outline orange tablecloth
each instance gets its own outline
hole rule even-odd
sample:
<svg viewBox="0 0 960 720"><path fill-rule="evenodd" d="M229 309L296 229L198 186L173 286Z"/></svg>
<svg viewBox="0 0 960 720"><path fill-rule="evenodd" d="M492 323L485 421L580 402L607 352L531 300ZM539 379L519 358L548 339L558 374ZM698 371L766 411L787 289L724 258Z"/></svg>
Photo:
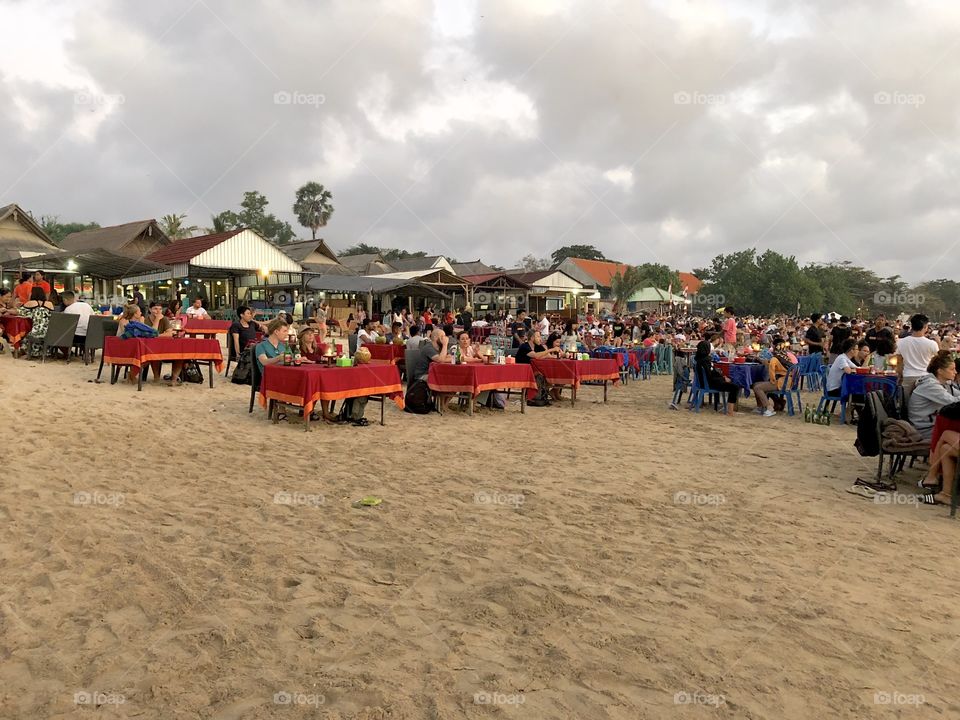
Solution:
<svg viewBox="0 0 960 720"><path fill-rule="evenodd" d="M430 363L428 385L434 392L449 393L468 393L475 397L484 391L521 389L536 390L537 386L531 366L523 364L503 365L485 365L476 363L456 365L444 363Z"/></svg>
<svg viewBox="0 0 960 720"><path fill-rule="evenodd" d="M32 327L32 322L29 318L12 315L0 317L0 324L2 324L4 329L4 333L14 348L19 348L22 340L30 331Z"/></svg>
<svg viewBox="0 0 960 720"><path fill-rule="evenodd" d="M405 345L364 343L363 347L367 348L371 354L371 359L376 360L387 361L394 364L404 361L405 355Z"/></svg>
<svg viewBox="0 0 960 720"><path fill-rule="evenodd" d="M571 386L578 388L583 381L611 381L618 384L620 378L618 361L613 359L568 360L554 359L532 359L531 363L534 371L543 375L549 384Z"/></svg>
<svg viewBox="0 0 960 720"><path fill-rule="evenodd" d="M218 373L222 368L223 363L220 342L214 339L170 338L171 337L122 339L112 336L104 337L103 362L113 365L127 365L139 368L148 363L158 361L189 360L213 361Z"/></svg>
<svg viewBox="0 0 960 720"><path fill-rule="evenodd" d="M265 366L259 395L261 404L266 406L269 399L301 406L308 415L317 401L330 401L374 395L385 395L391 398L400 408L404 407L403 389L397 367L391 364L376 365L365 364L347 368L313 365L293 366L271 365Z"/></svg>
<svg viewBox="0 0 960 720"><path fill-rule="evenodd" d="M196 335L213 336L221 334L226 335L232 324L230 321L211 320L188 318L183 325L183 331L189 335Z"/></svg>

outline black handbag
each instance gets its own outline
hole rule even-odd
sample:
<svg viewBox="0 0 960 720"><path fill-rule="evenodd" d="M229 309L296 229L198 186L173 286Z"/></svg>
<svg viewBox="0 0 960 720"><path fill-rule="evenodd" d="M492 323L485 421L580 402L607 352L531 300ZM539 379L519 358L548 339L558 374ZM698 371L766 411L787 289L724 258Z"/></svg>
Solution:
<svg viewBox="0 0 960 720"><path fill-rule="evenodd" d="M204 382L204 378L200 368L196 361L186 361L181 371L180 377L183 382L197 384L201 384Z"/></svg>

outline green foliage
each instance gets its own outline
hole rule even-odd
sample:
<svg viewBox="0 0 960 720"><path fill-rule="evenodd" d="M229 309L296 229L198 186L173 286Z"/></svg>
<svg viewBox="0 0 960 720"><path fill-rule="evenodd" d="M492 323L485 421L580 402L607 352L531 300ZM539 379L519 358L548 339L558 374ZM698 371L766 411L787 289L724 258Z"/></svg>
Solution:
<svg viewBox="0 0 960 720"><path fill-rule="evenodd" d="M550 261L545 258L538 258L532 254L528 254L519 260L516 267L522 268L525 272L531 272L548 269L550 266Z"/></svg>
<svg viewBox="0 0 960 720"><path fill-rule="evenodd" d="M92 222L84 224L75 222L69 223L59 223L59 216L42 216L40 223L42 228L56 245L60 246L64 238L73 233L91 229L96 229L101 227L98 223Z"/></svg>
<svg viewBox="0 0 960 720"><path fill-rule="evenodd" d="M678 272L671 269L666 265L654 263L644 263L635 267L643 281L643 284L639 287L653 287L664 290L668 290L672 286L673 292L679 294L682 288Z"/></svg>
<svg viewBox="0 0 960 720"><path fill-rule="evenodd" d="M265 196L256 191L246 191L242 200L240 213L227 210L213 217L214 226L220 225L225 229L221 231L243 228L251 228L256 230L267 239L277 245L281 245L291 242L296 238L294 230L288 222L279 220L275 215L266 213L266 208L269 202Z"/></svg>
<svg viewBox="0 0 960 720"><path fill-rule="evenodd" d="M427 253L424 251L411 252L406 250L394 248L383 248L367 244L361 242L341 252L340 255L345 256L380 253L387 262L409 258L426 257Z"/></svg>
<svg viewBox="0 0 960 720"><path fill-rule="evenodd" d="M570 257L591 260L606 260L602 252L591 245L571 245L559 248L551 254L551 258L553 265L558 265L566 259Z"/></svg>
<svg viewBox="0 0 960 720"><path fill-rule="evenodd" d="M331 202L332 194L321 184L312 181L306 183L296 191L295 201L293 205L293 210L300 224L311 229L312 239L316 240L316 233L319 228L325 226L334 212Z"/></svg>
<svg viewBox="0 0 960 720"><path fill-rule="evenodd" d="M177 240L188 237L191 237L198 228L197 226L188 226L184 224L187 214L169 214L163 216L159 222L160 229L172 240Z"/></svg>
<svg viewBox="0 0 960 720"><path fill-rule="evenodd" d="M639 267L628 266L625 270L614 274L611 279L611 294L615 302L614 311L626 312L628 299L642 288L648 286L647 278Z"/></svg>

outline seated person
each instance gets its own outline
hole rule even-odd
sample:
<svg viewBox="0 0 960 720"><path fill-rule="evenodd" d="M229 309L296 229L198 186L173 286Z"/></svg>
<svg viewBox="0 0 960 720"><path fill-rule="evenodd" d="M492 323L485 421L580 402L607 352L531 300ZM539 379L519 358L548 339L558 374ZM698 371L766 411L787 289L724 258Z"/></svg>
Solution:
<svg viewBox="0 0 960 720"><path fill-rule="evenodd" d="M960 399L954 388L953 383L957 376L956 366L949 351L939 351L927 367L928 373L917 381L908 401L908 419L924 439L931 439L934 422L940 409ZM942 433L931 456L929 469L921 484L924 489L934 490L939 486L942 478L942 488L933 496L936 501L942 503L950 503L960 442L960 433L948 430Z"/></svg>
<svg viewBox="0 0 960 720"><path fill-rule="evenodd" d="M539 328L535 328L527 333L529 337L521 343L517 351L516 358L516 363L521 364L529 364L532 359L545 359L558 357L561 351L558 347L548 348L542 344Z"/></svg>
<svg viewBox="0 0 960 720"><path fill-rule="evenodd" d="M15 296L9 288L3 287L0 290L0 315L13 315L17 314L17 300Z"/></svg>
<svg viewBox="0 0 960 720"><path fill-rule="evenodd" d="M191 318L206 320L211 318L203 306L202 302L202 298L198 296L194 300L191 306L187 308L186 315Z"/></svg>
<svg viewBox="0 0 960 720"><path fill-rule="evenodd" d="M302 361L313 363L317 363L321 362L327 350L327 344L318 341L318 332L312 327L308 326L302 330L299 335L299 347Z"/></svg>
<svg viewBox="0 0 960 720"><path fill-rule="evenodd" d="M127 304L124 309L118 321L118 337L125 340L139 338L156 338L159 334L156 329L146 324L140 306L133 304ZM128 373L127 381L133 384L137 384L141 373L132 371Z"/></svg>
<svg viewBox="0 0 960 720"><path fill-rule="evenodd" d="M843 374L855 373L856 367L852 359L857 352L857 341L848 337L838 347L839 352L836 358L830 366L827 377L827 397L840 399Z"/></svg>
<svg viewBox="0 0 960 720"><path fill-rule="evenodd" d="M461 362L466 363L483 363L483 359L478 355L476 346L471 343L470 333L463 329L457 336L458 347L460 354Z"/></svg>
<svg viewBox="0 0 960 720"><path fill-rule="evenodd" d="M427 382L429 373L430 363L435 362L444 363L449 361L448 347L449 339L441 329L434 329L428 338L416 348L407 364L408 383L419 381ZM449 404L450 394L436 393L439 402L445 407Z"/></svg>
<svg viewBox="0 0 960 720"><path fill-rule="evenodd" d="M285 319L276 318L267 324L267 336L256 346L255 357L259 370L268 365L283 364L283 354L288 333L289 326Z"/></svg>
<svg viewBox="0 0 960 720"><path fill-rule="evenodd" d="M412 324L409 329L409 336L406 341L405 344L407 348L414 347L418 347L422 342L426 341L426 338L420 335L420 327L416 324Z"/></svg>
<svg viewBox="0 0 960 720"><path fill-rule="evenodd" d="M30 291L29 299L18 310L18 314L23 317L29 318L32 322L31 330L24 339L30 348L26 355L28 359L41 358L43 351L42 345L48 329L50 315L53 310L53 305L48 301L44 289L38 285L34 285ZM21 356L26 352L21 348Z"/></svg>
<svg viewBox="0 0 960 720"><path fill-rule="evenodd" d="M767 393L783 390L784 382L788 374L788 369L793 364L785 354L783 350L783 339L775 336L772 340L774 351L770 358L760 357L760 362L767 367L769 380L755 383L752 388L757 404L757 408L755 412L762 413L764 417L773 417L776 413L776 397L768 397Z"/></svg>
<svg viewBox="0 0 960 720"><path fill-rule="evenodd" d="M249 307L242 305L237 308L238 319L231 324L227 336L227 341L230 357L235 360L239 358L242 352L248 348L251 344L255 344L258 332L261 332L260 323L255 322L253 310Z"/></svg>
<svg viewBox="0 0 960 720"><path fill-rule="evenodd" d="M163 305L158 301L153 301L149 307L149 313L143 323L157 331L159 337L174 337L175 332L169 319L165 317ZM170 381L174 385L181 385L181 380L180 376L183 365L183 360L174 360L172 364L172 374L164 378ZM154 381L158 382L161 378L161 361L153 361L149 364L153 371Z"/></svg>
<svg viewBox="0 0 960 720"><path fill-rule="evenodd" d="M387 342L392 342L403 341L402 322L393 322L391 326L391 331L387 335Z"/></svg>
<svg viewBox="0 0 960 720"><path fill-rule="evenodd" d="M709 341L701 341L697 346L694 358L694 368L699 382L706 381L708 389L715 390L728 393L728 400L727 415L734 416L739 390L738 385L727 380L720 371L713 367L711 358L712 346ZM716 408L720 405L717 397L714 402Z"/></svg>
<svg viewBox="0 0 960 720"><path fill-rule="evenodd" d="M358 331L357 347L358 348L367 343L374 344L379 336L374 328L375 322L371 319L365 319L362 324L361 328Z"/></svg>

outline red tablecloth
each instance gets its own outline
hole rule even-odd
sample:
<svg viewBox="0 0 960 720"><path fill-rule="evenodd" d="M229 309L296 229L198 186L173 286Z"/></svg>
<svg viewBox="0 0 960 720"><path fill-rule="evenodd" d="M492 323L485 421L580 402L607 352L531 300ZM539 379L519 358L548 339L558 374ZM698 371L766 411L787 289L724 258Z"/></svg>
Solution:
<svg viewBox="0 0 960 720"><path fill-rule="evenodd" d="M495 328L492 326L483 326L479 327L471 327L470 336L471 334L471 340L475 342L483 342L490 336Z"/></svg>
<svg viewBox="0 0 960 720"><path fill-rule="evenodd" d="M618 361L613 359L570 360L550 359L532 359L531 363L534 371L543 375L549 384L564 385L578 387L585 381L608 381L619 382L620 375Z"/></svg>
<svg viewBox="0 0 960 720"><path fill-rule="evenodd" d="M269 365L265 366L259 395L261 404L266 406L269 399L302 406L308 415L317 401L330 401L374 395L385 395L391 398L400 408L404 407L403 390L398 369L395 365L378 365L365 364L348 368L313 365L295 366Z"/></svg>
<svg viewBox="0 0 960 720"><path fill-rule="evenodd" d="M148 363L158 361L190 360L213 361L218 372L222 369L223 362L221 349L219 341L214 339L174 338L168 337L123 339L113 336L104 337L103 359L105 363L116 365L127 365L139 368Z"/></svg>
<svg viewBox="0 0 960 720"><path fill-rule="evenodd" d="M931 445L931 453L935 448L943 431L950 430L960 432L960 420L953 420L937 415L932 432Z"/></svg>
<svg viewBox="0 0 960 720"><path fill-rule="evenodd" d="M22 340L29 332L32 327L32 322L29 318L12 315L0 317L0 322L3 326L5 334L14 348L19 348Z"/></svg>
<svg viewBox="0 0 960 720"><path fill-rule="evenodd" d="M375 360L386 361L395 364L400 361L403 361L405 357L405 345L364 343L363 347L365 347L371 352L371 359Z"/></svg>
<svg viewBox="0 0 960 720"><path fill-rule="evenodd" d="M232 324L230 321L210 320L188 318L183 327L183 331L188 334L201 335L207 335L209 336L227 333Z"/></svg>
<svg viewBox="0 0 960 720"><path fill-rule="evenodd" d="M523 364L504 365L471 363L457 365L445 363L430 363L428 385L434 392L449 393L469 393L475 397L484 391L492 390L517 389L536 390L537 386L531 366Z"/></svg>

